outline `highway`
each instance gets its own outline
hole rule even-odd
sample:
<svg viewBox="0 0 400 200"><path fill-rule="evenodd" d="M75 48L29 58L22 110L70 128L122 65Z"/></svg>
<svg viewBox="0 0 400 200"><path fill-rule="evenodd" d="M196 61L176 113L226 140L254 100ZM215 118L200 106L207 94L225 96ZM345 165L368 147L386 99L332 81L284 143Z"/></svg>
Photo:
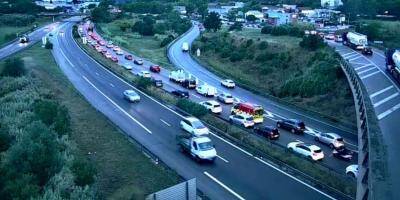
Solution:
<svg viewBox="0 0 400 200"><path fill-rule="evenodd" d="M310 143L314 143L321 147L324 152L326 156L323 161L319 162L342 175L345 173L345 168L349 165L357 162L357 155L355 154L350 162L340 160L332 156L332 150L328 146L318 143L314 141L314 131L328 131L314 128L310 128L308 125L308 131L304 136L290 133L289 131L284 130L280 130L281 134L279 140L273 142L285 148L287 144L294 141L299 140ZM212 99L201 96L193 90L187 90L177 84L171 82L168 77L169 71L165 69L162 69L161 73L152 73L152 77L163 81L164 85L164 90L171 92L173 90L179 89L188 91L190 94L190 99L195 102L199 102ZM123 65L130 65L134 68L130 71L135 75L144 70L148 70L152 63L144 58L144 65L136 65L131 61L124 59L124 55L118 55L110 49L106 48L109 53L118 58L118 64ZM265 125L275 126L277 120L286 118L282 116L269 111L267 111L265 115L264 124ZM230 110L232 105L223 105L223 113L218 117L220 117L226 120L228 119L230 114ZM356 150L357 146L352 143L353 141L345 137L347 142L347 146L351 149ZM218 89L219 91L223 90L232 93L236 92L237 90L242 91L240 88L236 88L233 90L220 87ZM89 24L85 24L83 30L86 30ZM94 33L101 39L101 37L94 29ZM132 54L125 51L124 51L124 54ZM247 91L246 95L255 95L253 94L247 94ZM196 77L199 74L195 74ZM136 59L138 57L133 57ZM256 96L258 98L262 98L260 97ZM352 137L355 135L351 135Z"/></svg>
<svg viewBox="0 0 400 200"><path fill-rule="evenodd" d="M357 51L329 40L329 45L335 47L336 51L353 66L366 88L370 99L373 105L377 119L379 120L379 124L388 155L387 157L389 174L392 179L388 185L392 185L392 191L396 188L400 188L400 180L396 177L400 177L400 171L398 167L400 163L400 159L396 152L400 152L400 89L399 85L396 82L386 70L384 52L374 48L372 56L366 56ZM400 199L400 192L393 192L394 196L394 199Z"/></svg>
<svg viewBox="0 0 400 200"><path fill-rule="evenodd" d="M53 38L54 47L53 54L57 63L71 82L77 89L93 106L107 117L127 134L135 139L156 155L165 163L186 179L197 178L197 187L212 199L334 199L333 197L284 172L265 161L254 156L245 150L214 134L209 135L217 147L218 157L215 164L199 164L179 152L176 144L175 137L182 132L178 124L183 116L170 108L139 91L142 100L138 103L130 103L123 99L122 92L127 89L136 89L104 68L81 50L75 42L72 36L72 23L68 23L60 27L66 34L56 34Z"/></svg>
<svg viewBox="0 0 400 200"><path fill-rule="evenodd" d="M42 36L43 37L50 32L56 27L60 24L60 22L56 22L39 28L32 32L28 34L28 36L30 40L28 43L22 44L17 40L0 49L0 60L1 60L23 49L33 45L34 44L42 40Z"/></svg>

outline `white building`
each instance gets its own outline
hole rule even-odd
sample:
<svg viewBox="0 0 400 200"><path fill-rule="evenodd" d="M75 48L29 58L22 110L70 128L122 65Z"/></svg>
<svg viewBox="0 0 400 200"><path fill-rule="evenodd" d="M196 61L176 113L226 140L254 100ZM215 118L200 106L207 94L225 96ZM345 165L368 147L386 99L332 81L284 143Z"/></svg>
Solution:
<svg viewBox="0 0 400 200"><path fill-rule="evenodd" d="M321 0L321 6L324 7L333 8L337 8L339 6L343 5L343 2L340 0Z"/></svg>
<svg viewBox="0 0 400 200"><path fill-rule="evenodd" d="M264 13L261 12L256 10L251 10L245 13L245 17L246 19L249 15L253 15L257 18L260 19L264 18Z"/></svg>

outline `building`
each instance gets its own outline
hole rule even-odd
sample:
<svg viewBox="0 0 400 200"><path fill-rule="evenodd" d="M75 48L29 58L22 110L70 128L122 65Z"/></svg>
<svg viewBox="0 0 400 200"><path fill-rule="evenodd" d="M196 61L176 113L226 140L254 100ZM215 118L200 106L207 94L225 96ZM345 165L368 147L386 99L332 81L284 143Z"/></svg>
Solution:
<svg viewBox="0 0 400 200"><path fill-rule="evenodd" d="M267 18L267 23L271 25L277 26L287 24L292 23L294 18L296 15L297 14L288 13L280 11L274 10L270 10L266 12Z"/></svg>
<svg viewBox="0 0 400 200"><path fill-rule="evenodd" d="M321 0L321 6L325 8L331 8L333 9L338 7L344 4L343 3L341 0Z"/></svg>
<svg viewBox="0 0 400 200"><path fill-rule="evenodd" d="M256 10L251 10L245 13L245 18L246 18L250 15L254 15L255 17L259 19L263 19L264 17L264 13L261 12Z"/></svg>
<svg viewBox="0 0 400 200"><path fill-rule="evenodd" d="M182 15L186 15L187 14L186 7L184 6L174 6L173 9L178 12L178 13Z"/></svg>

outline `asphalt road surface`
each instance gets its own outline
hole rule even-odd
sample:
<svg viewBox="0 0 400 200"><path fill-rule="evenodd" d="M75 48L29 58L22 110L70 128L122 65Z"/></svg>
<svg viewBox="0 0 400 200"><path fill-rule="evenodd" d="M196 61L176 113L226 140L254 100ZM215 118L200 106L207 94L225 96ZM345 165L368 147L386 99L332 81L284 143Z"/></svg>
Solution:
<svg viewBox="0 0 400 200"><path fill-rule="evenodd" d="M123 99L123 91L127 89L136 89L104 68L83 52L74 41L71 32L73 23L68 23L60 28L66 34L56 34L53 38L54 47L53 54L58 64L69 79L82 95L97 109L104 114L127 134L134 138L156 155L165 163L186 179L197 178L197 187L213 199L332 199L334 198L300 180L289 175L263 160L256 157L213 133L210 136L217 148L218 158L214 164L199 164L179 152L176 144L175 136L183 132L178 125L183 116L139 91L142 100L138 103L130 103Z"/></svg>
<svg viewBox="0 0 400 200"><path fill-rule="evenodd" d="M357 157L356 153L351 161L346 161L340 160L332 156L332 150L327 146L320 143L314 141L314 131L327 131L325 130L314 129L309 127L307 133L303 135L299 135L291 133L285 130L280 130L281 134L279 140L273 142L285 148L287 144L294 141L299 140L310 143L314 143L319 146L324 151L325 157L320 163L341 174L345 174L345 168L349 165L357 162L358 155ZM172 91L177 89L189 91L190 95L190 99L195 102L199 102L213 99L204 97L196 93L195 90L187 90L177 84L172 83L169 79L169 71L165 69L161 69L161 73L151 73L153 78L163 81L164 86L164 90L171 92ZM104 45L102 48L112 55L118 58L118 65L130 65L132 68L131 72L136 75L140 72L145 70L149 70L149 66L154 65L149 61L142 58L145 63L142 65L137 65L130 61L125 59L123 55L118 55L110 48L106 48ZM263 125L275 126L277 120L285 118L277 114L268 111L264 116L264 121ZM218 116L226 120L229 118L230 112L232 105L223 105L223 113ZM345 137L347 142L347 146L351 149L355 151L357 150L357 146L353 144L351 139ZM222 89L232 93L239 88L232 89L218 88L221 92ZM88 24L82 26L85 32ZM94 35L95 34L102 40L100 36L94 31ZM132 54L125 51L124 51L124 54ZM138 57L134 56L134 59L139 59Z"/></svg>
<svg viewBox="0 0 400 200"><path fill-rule="evenodd" d="M398 84L386 70L384 52L377 49L373 49L373 56L367 56L361 54L361 53L341 44L329 41L329 45L335 47L337 52L352 65L366 88L370 99L373 105L377 119L379 120L379 125L381 129L383 138L388 154L388 165L390 177L393 177L391 181L392 188L400 188L400 171L398 167L400 163L400 158L397 154L400 150L400 88ZM400 199L400 193L393 192L394 196L394 199Z"/></svg>

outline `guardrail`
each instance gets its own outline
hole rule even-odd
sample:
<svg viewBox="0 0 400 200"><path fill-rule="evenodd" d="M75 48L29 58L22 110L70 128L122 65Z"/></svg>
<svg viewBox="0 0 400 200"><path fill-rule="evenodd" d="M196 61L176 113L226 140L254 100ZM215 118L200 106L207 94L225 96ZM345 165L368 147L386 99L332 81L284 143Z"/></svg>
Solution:
<svg viewBox="0 0 400 200"><path fill-rule="evenodd" d="M387 184L387 179L383 177L388 177L386 168L385 155L386 152L381 138L381 133L374 110L366 89L353 67L349 64L348 60L340 59L341 65L351 87L356 108L358 133L358 165L357 188L356 200L380 199L384 193L388 192L388 188L384 188L384 186L378 184Z"/></svg>

